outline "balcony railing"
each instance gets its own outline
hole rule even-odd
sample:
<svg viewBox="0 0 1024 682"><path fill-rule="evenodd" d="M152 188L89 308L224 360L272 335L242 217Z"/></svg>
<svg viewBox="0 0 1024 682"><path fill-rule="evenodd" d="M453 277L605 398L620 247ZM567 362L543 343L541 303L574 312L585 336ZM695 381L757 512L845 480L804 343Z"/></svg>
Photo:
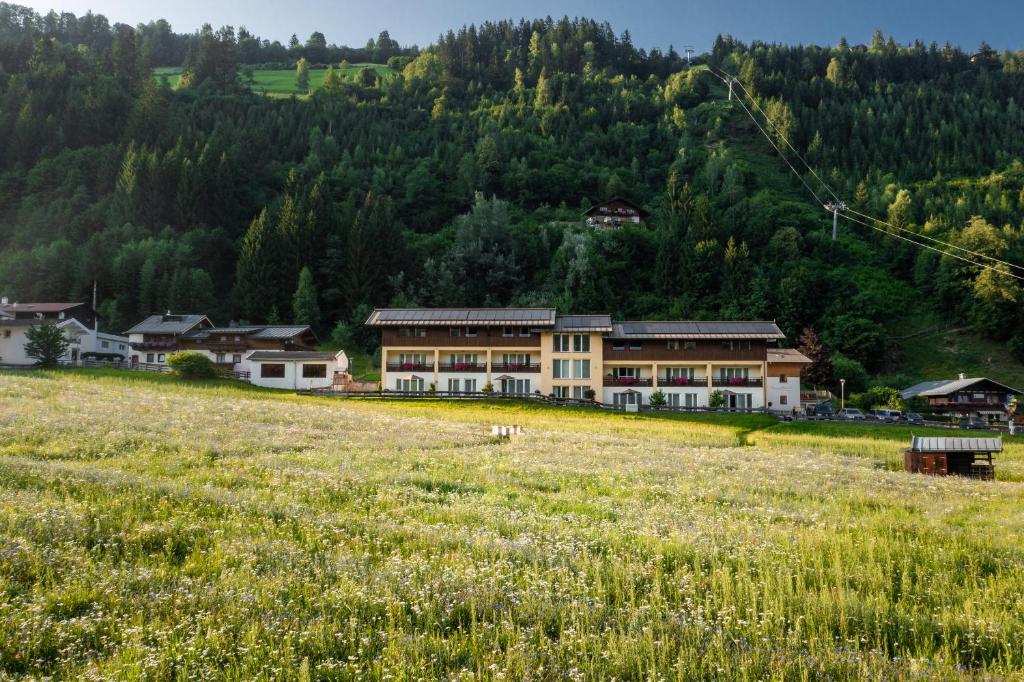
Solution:
<svg viewBox="0 0 1024 682"><path fill-rule="evenodd" d="M173 339L169 341L152 341L132 342L128 345L134 350L154 350L175 348L177 344Z"/></svg>
<svg viewBox="0 0 1024 682"><path fill-rule="evenodd" d="M538 363L492 363L492 372L499 373L540 373L542 366Z"/></svg>
<svg viewBox="0 0 1024 682"><path fill-rule="evenodd" d="M408 362L404 363L398 362L393 363L389 362L387 365L387 371L391 372L402 371L409 371L434 372L434 363L412 363Z"/></svg>
<svg viewBox="0 0 1024 682"><path fill-rule="evenodd" d="M686 387L707 388L707 378L699 377L690 378L674 376L664 376L658 378L659 387Z"/></svg>
<svg viewBox="0 0 1024 682"><path fill-rule="evenodd" d="M455 363L440 363L440 372L445 372L486 373L486 365L479 363L466 363L459 362Z"/></svg>
<svg viewBox="0 0 1024 682"><path fill-rule="evenodd" d="M649 387L653 386L653 378L641 378L624 376L620 377L608 376L604 376L603 386L608 387L625 387L629 388L640 387Z"/></svg>
<svg viewBox="0 0 1024 682"><path fill-rule="evenodd" d="M725 378L717 377L712 380L712 386L722 388L749 388L762 386L762 378L741 378L743 377Z"/></svg>

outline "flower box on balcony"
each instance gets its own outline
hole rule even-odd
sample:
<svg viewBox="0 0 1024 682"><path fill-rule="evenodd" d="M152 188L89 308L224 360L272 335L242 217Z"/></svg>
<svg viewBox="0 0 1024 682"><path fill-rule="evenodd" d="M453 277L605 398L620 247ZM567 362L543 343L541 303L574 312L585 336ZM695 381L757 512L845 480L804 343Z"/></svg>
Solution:
<svg viewBox="0 0 1024 682"><path fill-rule="evenodd" d="M401 370L411 370L415 369L415 364L413 363L403 363L399 366Z"/></svg>
<svg viewBox="0 0 1024 682"><path fill-rule="evenodd" d="M684 377L676 377L672 377L670 380L671 383L676 386L683 386L691 384L691 379Z"/></svg>
<svg viewBox="0 0 1024 682"><path fill-rule="evenodd" d="M739 377L733 377L728 379L728 385L733 386L740 386L746 383L746 379Z"/></svg>
<svg viewBox="0 0 1024 682"><path fill-rule="evenodd" d="M634 385L636 382L636 378L629 376L621 376L616 379L620 385Z"/></svg>
<svg viewBox="0 0 1024 682"><path fill-rule="evenodd" d="M472 366L468 363L461 362L455 363L454 368L457 371L463 371L468 369Z"/></svg>

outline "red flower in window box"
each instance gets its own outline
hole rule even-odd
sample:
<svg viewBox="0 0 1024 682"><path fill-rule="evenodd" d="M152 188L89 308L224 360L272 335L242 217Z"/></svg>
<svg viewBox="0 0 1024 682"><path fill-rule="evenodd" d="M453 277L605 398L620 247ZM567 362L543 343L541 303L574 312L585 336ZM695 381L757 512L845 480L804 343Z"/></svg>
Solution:
<svg viewBox="0 0 1024 682"><path fill-rule="evenodd" d="M732 386L739 386L745 384L745 379L742 377L732 377L728 379L728 384Z"/></svg>
<svg viewBox="0 0 1024 682"><path fill-rule="evenodd" d="M401 369L404 370L411 370L415 369L415 367L414 363L405 362L407 363L401 363Z"/></svg>
<svg viewBox="0 0 1024 682"><path fill-rule="evenodd" d="M671 377L671 382L673 385L680 386L688 385L690 382L690 378L681 376Z"/></svg>
<svg viewBox="0 0 1024 682"><path fill-rule="evenodd" d="M618 383L621 385L632 385L636 383L635 377L627 376L620 376L618 379Z"/></svg>

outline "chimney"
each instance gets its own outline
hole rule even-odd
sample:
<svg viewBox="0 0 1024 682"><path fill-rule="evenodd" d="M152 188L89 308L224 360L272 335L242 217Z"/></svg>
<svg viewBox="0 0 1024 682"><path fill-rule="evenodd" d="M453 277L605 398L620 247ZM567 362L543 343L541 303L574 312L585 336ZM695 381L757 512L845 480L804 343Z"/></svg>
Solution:
<svg viewBox="0 0 1024 682"><path fill-rule="evenodd" d="M960 380L964 380L967 379L967 375L965 373L961 372L962 373L959 373L958 377Z"/></svg>

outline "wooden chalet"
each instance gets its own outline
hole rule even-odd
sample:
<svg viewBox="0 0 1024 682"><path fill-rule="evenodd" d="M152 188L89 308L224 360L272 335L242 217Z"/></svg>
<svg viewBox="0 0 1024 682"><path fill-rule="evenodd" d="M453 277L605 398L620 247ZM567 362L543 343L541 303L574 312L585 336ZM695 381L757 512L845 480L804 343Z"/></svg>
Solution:
<svg viewBox="0 0 1024 682"><path fill-rule="evenodd" d="M583 214L586 224L591 227L612 229L620 227L626 224L641 224L651 215L644 208L622 197L616 197L595 205Z"/></svg>
<svg viewBox="0 0 1024 682"><path fill-rule="evenodd" d="M928 407L933 413L955 416L979 416L992 420L1006 420L1009 402L1012 397L1021 395L1020 391L987 378L969 378L961 374L958 379L926 382L915 385L900 392L905 401L920 398L927 400Z"/></svg>
<svg viewBox="0 0 1024 682"><path fill-rule="evenodd" d="M955 475L988 480L994 480L993 453L1002 451L1002 438L970 438L920 437L914 436L910 447L904 450L905 469L907 472L941 476Z"/></svg>

